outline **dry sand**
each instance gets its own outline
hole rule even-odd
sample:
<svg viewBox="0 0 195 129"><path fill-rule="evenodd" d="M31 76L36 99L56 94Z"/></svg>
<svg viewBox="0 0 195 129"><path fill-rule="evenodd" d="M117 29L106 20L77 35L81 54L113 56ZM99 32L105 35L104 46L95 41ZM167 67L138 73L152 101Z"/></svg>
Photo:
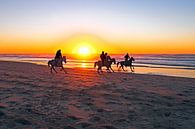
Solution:
<svg viewBox="0 0 195 129"><path fill-rule="evenodd" d="M68 74L64 74L62 71L56 74L50 74L49 68L46 66L37 65L28 63L6 62L1 61L0 64L0 129L80 129L84 128L89 129L191 129L195 128L195 79L152 75L146 75L126 73L107 73L97 74L96 70L74 69L67 69Z"/></svg>

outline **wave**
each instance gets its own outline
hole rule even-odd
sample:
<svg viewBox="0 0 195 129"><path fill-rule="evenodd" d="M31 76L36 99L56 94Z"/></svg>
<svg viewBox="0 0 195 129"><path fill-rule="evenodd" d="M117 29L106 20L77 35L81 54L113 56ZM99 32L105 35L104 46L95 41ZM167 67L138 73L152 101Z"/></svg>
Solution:
<svg viewBox="0 0 195 129"><path fill-rule="evenodd" d="M139 67L143 67L162 68L176 68L191 69L195 69L195 54L143 54L136 54L131 56L134 56L135 60L134 64ZM40 62L44 64L45 63L49 60L53 58L53 55L49 54L27 54L29 55L23 54L1 54L0 56L0 60L9 60L18 61L35 62L40 63ZM82 63L91 64L95 62L93 61L99 60L98 58L91 60L81 60L69 58L67 61L68 62L72 65L74 64L78 64ZM114 59L115 57L117 61L121 61L124 60L123 55L119 54L114 54L116 55L111 55ZM97 57L99 57L98 55Z"/></svg>

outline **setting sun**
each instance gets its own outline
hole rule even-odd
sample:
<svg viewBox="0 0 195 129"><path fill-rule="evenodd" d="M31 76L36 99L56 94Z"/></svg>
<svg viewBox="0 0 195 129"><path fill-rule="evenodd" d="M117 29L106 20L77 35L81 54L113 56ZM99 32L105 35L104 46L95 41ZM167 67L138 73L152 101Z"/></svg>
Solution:
<svg viewBox="0 0 195 129"><path fill-rule="evenodd" d="M93 58L93 55L96 54L96 50L95 50L93 45L92 47L92 43L85 42L81 42L79 43L75 43L75 46L72 51L72 54L76 54L77 56L77 58L86 58L84 59L89 58Z"/></svg>
<svg viewBox="0 0 195 129"><path fill-rule="evenodd" d="M86 55L90 54L89 48L85 46L83 46L79 48L78 53L82 55Z"/></svg>

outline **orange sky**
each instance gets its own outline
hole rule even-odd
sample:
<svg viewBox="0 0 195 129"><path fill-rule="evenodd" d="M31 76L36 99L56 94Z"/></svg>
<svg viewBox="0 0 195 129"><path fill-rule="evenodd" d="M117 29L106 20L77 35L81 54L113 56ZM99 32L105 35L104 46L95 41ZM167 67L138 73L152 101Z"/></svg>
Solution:
<svg viewBox="0 0 195 129"><path fill-rule="evenodd" d="M123 40L114 41L104 40L104 39L94 35L84 34L75 34L77 35L73 35L66 38L60 37L62 38L53 38L43 39L31 38L33 39L14 37L9 37L11 38L6 37L5 36L3 40L1 39L0 49L0 53L31 53L29 54L36 53L47 53L45 54L54 53L58 49L62 49L62 53L73 54L71 53L76 54L79 47L84 46L85 46L89 47L90 51L90 53L99 53L103 50L107 52L115 54L120 53L126 53L126 52L138 54L162 53L169 54L186 53L190 54L191 53L195 53L195 40L193 39L182 39L178 37L178 40L160 40L156 39L150 40L151 39L139 40L140 39Z"/></svg>

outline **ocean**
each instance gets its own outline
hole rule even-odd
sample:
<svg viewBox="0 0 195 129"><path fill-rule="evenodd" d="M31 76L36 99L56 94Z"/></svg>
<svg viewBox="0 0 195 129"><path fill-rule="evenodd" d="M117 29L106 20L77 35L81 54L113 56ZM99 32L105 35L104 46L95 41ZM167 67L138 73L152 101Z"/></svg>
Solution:
<svg viewBox="0 0 195 129"><path fill-rule="evenodd" d="M195 54L134 54L132 55L135 59L135 63L134 61L133 64L135 67L135 73L147 74L160 75L172 76L185 77L195 78ZM0 54L0 60L7 61L11 61L26 62L38 64L42 65L46 65L49 60L53 59L54 55L47 54ZM67 64L64 65L65 68L81 68L94 69L94 62L98 60L99 60L99 56L97 54L95 58L91 59L80 59L74 58L74 55L66 55L67 57ZM118 54L114 54L109 56L116 59L117 63L119 61L123 61L124 59L124 55ZM118 71L117 65L113 65L113 69L117 72L123 72L122 70ZM124 71L126 72L130 72L129 68L124 68L128 71Z"/></svg>

